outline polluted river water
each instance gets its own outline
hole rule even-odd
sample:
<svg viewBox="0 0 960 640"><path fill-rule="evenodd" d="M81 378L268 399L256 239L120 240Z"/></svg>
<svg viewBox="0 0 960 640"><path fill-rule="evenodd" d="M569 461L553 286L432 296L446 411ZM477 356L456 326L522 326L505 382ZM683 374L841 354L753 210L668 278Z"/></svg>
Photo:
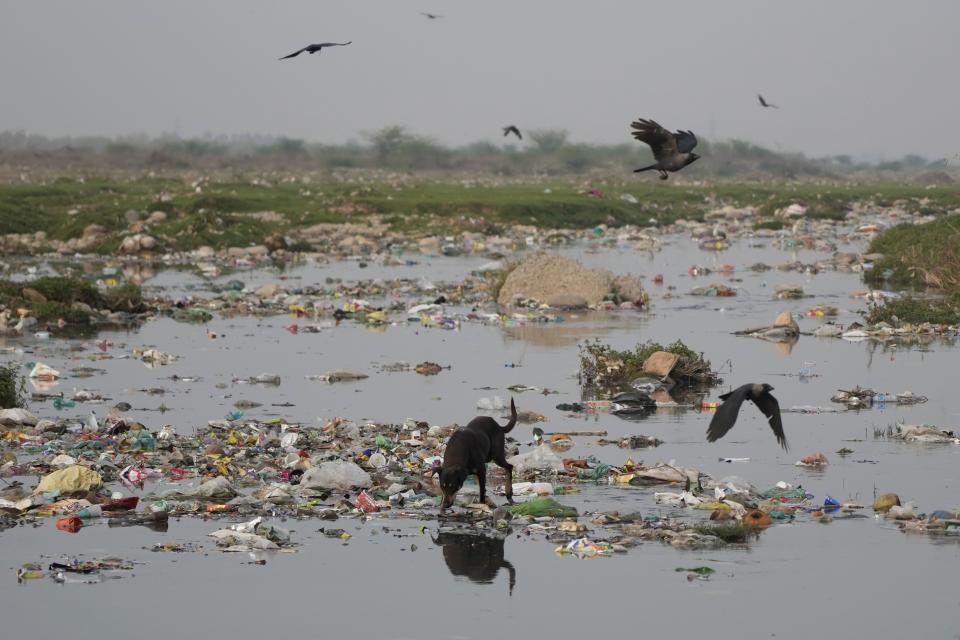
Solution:
<svg viewBox="0 0 960 640"><path fill-rule="evenodd" d="M587 265L645 277L651 310L562 313L563 321L507 326L465 322L451 331L402 320L372 330L359 322L320 322L316 333L286 331L290 316L220 317L198 326L160 317L130 331L103 331L111 358L89 360L94 339L5 338L4 347L21 361L41 361L65 373L82 365L100 369L93 377L60 379L56 391L86 388L110 399L104 406L80 404L57 413L49 401L30 404L39 417L85 419L92 407L103 416L116 401L133 405L126 415L155 431L170 423L182 435L234 411L237 400L255 401L243 417L318 426L339 415L355 422L400 423L409 418L435 425L463 424L482 411L477 401L495 396L548 418L535 426L550 431L606 431L608 440L641 433L664 441L656 448L634 450L599 445L597 437L577 436L561 458L592 456L605 463L673 461L718 479L736 475L763 490L783 481L804 488L817 506L828 496L866 506L854 516L824 521L805 515L774 525L746 544L684 551L649 539L609 557L580 558L555 553L556 544L516 518L504 540L439 536L436 507L407 518L388 509L364 518L342 516L335 522L277 516L272 522L291 531L295 553L260 551L222 554L207 533L250 518L171 517L166 531L93 522L74 535L56 529L53 517L0 531L0 566L9 568L8 580L0 581L4 635L10 639L67 632L72 638L99 638L109 632L158 639L183 634L239 638L335 636L382 638L586 637L637 634L797 638L815 634L850 637L955 637L960 631L960 596L954 588L959 536L910 535L869 509L876 495L893 491L923 512L957 508L956 444L918 444L874 436L897 422L953 428L960 419L955 377L956 346L942 339L916 344L803 336L791 347L731 334L791 310L806 334L824 320L803 315L815 303L836 306L840 323L854 322L865 303L848 295L864 287L857 272L750 271L751 263L817 262L830 254L739 238L723 253L704 252L689 238L668 235L656 253L583 242L554 249ZM747 403L735 428L715 444L704 439L712 413L696 402L628 421L601 411L575 415L554 407L582 400L578 381L579 345L594 338L623 350L649 340L667 344L679 339L706 357L724 380L704 400L747 382L769 382L779 400L790 451L781 450L759 411ZM604 528L590 522L595 513L614 511L666 518L705 519L710 513L655 503L654 492L683 489L602 483L576 483L576 491L556 499L579 510L588 538L604 539ZM486 261L471 257L419 257L416 265L390 267L344 262L296 265L282 272L286 283L310 284L326 279L412 278L455 283ZM41 579L18 584L13 573L27 561L41 564L78 555L85 558L120 557L135 563L130 576L94 584L59 584ZM930 400L913 406L887 404L856 411L787 413L794 406L844 407L829 398L856 385L893 393L910 390ZM206 280L188 273L164 270L144 285L174 297L189 292L202 297ZM153 369L128 356L134 347L155 347L179 358ZM447 367L434 376L382 369L387 363L428 361ZM737 287L737 297L695 297L686 291L715 281ZM278 280L278 270L259 269L217 278L240 278L251 288ZM329 383L310 378L338 368L366 373L363 380ZM161 478L140 488L109 484L131 495L158 494L175 486ZM734 273L690 277L689 265L717 266L735 264ZM511 434L523 452L531 450L532 424L518 424ZM823 469L795 466L799 458L821 450L830 461ZM203 549L184 553L155 553L155 544L191 543ZM777 286L802 287L808 299L775 300ZM280 375L280 385L244 383L264 371ZM696 579L677 568L711 566L710 579ZM342 528L350 539L326 537L319 528ZM509 391L517 384L558 392ZM650 283L655 272L665 274L662 287ZM500 489L499 476L488 475L488 487ZM37 477L11 477L32 486Z"/></svg>

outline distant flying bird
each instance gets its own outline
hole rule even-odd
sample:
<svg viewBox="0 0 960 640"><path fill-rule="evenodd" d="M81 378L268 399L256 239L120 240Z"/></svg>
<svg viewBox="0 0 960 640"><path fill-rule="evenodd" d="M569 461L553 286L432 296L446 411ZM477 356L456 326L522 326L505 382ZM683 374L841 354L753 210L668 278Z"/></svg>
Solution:
<svg viewBox="0 0 960 640"><path fill-rule="evenodd" d="M673 133L664 128L655 121L643 119L639 119L630 125L634 130L632 134L635 138L649 145L657 162L651 165L634 170L638 172L654 169L660 172L660 177L663 181L668 178L667 172L675 172L697 160L701 157L691 151L697 146L697 137L690 131L679 130Z"/></svg>
<svg viewBox="0 0 960 640"><path fill-rule="evenodd" d="M431 20L444 17L442 15L424 12L421 12L421 14Z"/></svg>
<svg viewBox="0 0 960 640"><path fill-rule="evenodd" d="M297 56L304 52L312 53L321 52L324 47L345 46L350 45L353 41L349 41L344 43L339 43L331 42L327 43L311 44L301 49L281 58L279 58L280 60L292 58Z"/></svg>
<svg viewBox="0 0 960 640"><path fill-rule="evenodd" d="M519 139L522 140L522 135L519 129L514 125L510 125L503 128L503 136L505 137L512 133Z"/></svg>
<svg viewBox="0 0 960 640"><path fill-rule="evenodd" d="M773 390L772 385L752 383L744 385L730 392L719 396L723 402L719 407L712 419L707 432L707 438L709 442L714 442L724 436L734 425L737 420L741 406L745 400L750 399L767 418L768 422L780 445L787 451L788 447L784 431L778 402L769 392Z"/></svg>
<svg viewBox="0 0 960 640"><path fill-rule="evenodd" d="M779 106L767 102L761 94L757 94L758 100L762 107L767 108L772 108L779 109Z"/></svg>

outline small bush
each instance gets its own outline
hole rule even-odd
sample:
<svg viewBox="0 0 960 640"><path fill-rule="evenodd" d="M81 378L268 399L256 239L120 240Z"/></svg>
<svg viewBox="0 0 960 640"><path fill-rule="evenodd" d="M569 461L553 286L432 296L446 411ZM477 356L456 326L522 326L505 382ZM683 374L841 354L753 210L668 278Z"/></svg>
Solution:
<svg viewBox="0 0 960 640"><path fill-rule="evenodd" d="M0 365L0 408L4 409L15 408L26 408L26 381L25 376L21 375L19 366L16 362L12 362L5 365Z"/></svg>
<svg viewBox="0 0 960 640"><path fill-rule="evenodd" d="M136 285L128 283L108 290L102 294L104 307L112 311L116 311L137 312L143 309L143 302L141 288Z"/></svg>
<svg viewBox="0 0 960 640"><path fill-rule="evenodd" d="M783 229L785 225L783 220L775 219L769 219L756 222L753 226L754 230L760 230L762 229L778 231Z"/></svg>
<svg viewBox="0 0 960 640"><path fill-rule="evenodd" d="M691 349L681 341L677 341L667 346L650 341L638 345L631 351L619 351L598 341L582 344L580 348L580 369L579 376L581 387L598 387L608 391L612 391L629 383L632 379L644 375L642 369L644 363L654 352L663 351L679 355L679 359L671 375L675 382L681 386L713 385L722 382L717 374L710 369L711 363L704 358L702 354Z"/></svg>
<svg viewBox="0 0 960 640"><path fill-rule="evenodd" d="M25 285L34 289L46 297L49 302L63 303L68 305L77 302L82 302L96 308L102 303L101 296L94 284L78 278L64 277L42 277Z"/></svg>

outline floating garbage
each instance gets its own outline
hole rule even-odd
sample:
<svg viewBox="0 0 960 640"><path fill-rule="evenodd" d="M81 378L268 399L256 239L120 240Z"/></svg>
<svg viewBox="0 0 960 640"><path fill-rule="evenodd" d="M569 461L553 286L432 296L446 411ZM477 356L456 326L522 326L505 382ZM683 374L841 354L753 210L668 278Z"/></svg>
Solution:
<svg viewBox="0 0 960 640"><path fill-rule="evenodd" d="M913 405L927 402L927 396L916 395L911 391L893 394L866 389L857 386L852 389L846 390L840 390L832 397L831 401L844 404L852 408L858 408L876 406L882 406L887 404L904 405Z"/></svg>

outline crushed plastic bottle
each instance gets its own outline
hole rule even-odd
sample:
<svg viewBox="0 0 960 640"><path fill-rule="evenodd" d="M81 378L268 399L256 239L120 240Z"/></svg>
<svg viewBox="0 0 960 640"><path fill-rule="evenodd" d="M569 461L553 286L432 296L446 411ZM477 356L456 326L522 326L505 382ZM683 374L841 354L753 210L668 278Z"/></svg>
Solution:
<svg viewBox="0 0 960 640"><path fill-rule="evenodd" d="M76 402L71 400L57 397L53 401L53 405L56 410L70 409L76 407Z"/></svg>

